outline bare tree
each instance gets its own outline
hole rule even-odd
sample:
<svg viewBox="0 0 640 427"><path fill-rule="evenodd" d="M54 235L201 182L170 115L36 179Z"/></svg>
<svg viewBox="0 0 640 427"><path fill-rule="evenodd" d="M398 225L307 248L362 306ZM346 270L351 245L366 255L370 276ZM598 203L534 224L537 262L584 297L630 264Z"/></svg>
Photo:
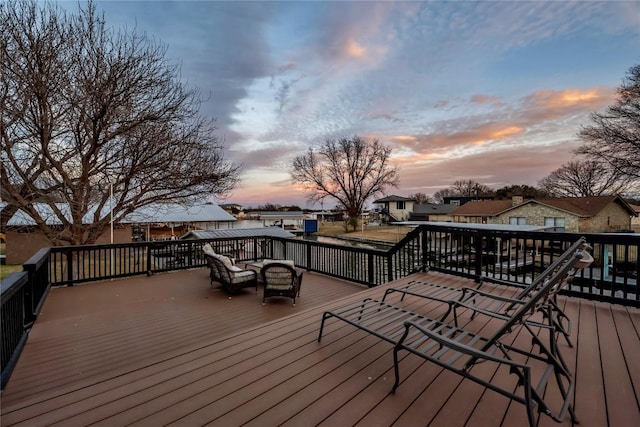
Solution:
<svg viewBox="0 0 640 427"><path fill-rule="evenodd" d="M315 202L329 198L338 202L340 206L344 208L349 218L348 223L355 229L357 225L357 219L362 210L366 200L377 194L381 194L386 186L398 186L398 169L390 164L391 149L383 145L376 139L369 142L355 135L352 139L328 140L317 150L311 148L304 154L296 157L292 163L291 174L293 182L301 184L310 192L309 200Z"/></svg>
<svg viewBox="0 0 640 427"><path fill-rule="evenodd" d="M532 186L526 185L519 185L511 185L500 188L495 191L495 196L496 200L510 199L514 196L522 196L526 199L540 198L550 196L547 192L541 189Z"/></svg>
<svg viewBox="0 0 640 427"><path fill-rule="evenodd" d="M489 187L476 181L472 180L456 180L451 187L456 195L467 196L471 196L490 195L495 192Z"/></svg>
<svg viewBox="0 0 640 427"><path fill-rule="evenodd" d="M179 83L179 68L169 64L165 57L165 48L134 32L118 31L108 28L103 17L97 14L95 4L90 3L75 14L63 11L54 4L30 1L0 3L0 129L2 166L1 173L2 196L10 212L20 208L31 216L53 244L84 244L94 242L110 223L110 202L116 223L137 208L160 202L190 203L212 195L223 196L237 184L239 167L224 161L222 143L214 134L214 123L199 116L200 100L198 92ZM35 202L44 203L47 209L37 209ZM10 215L2 215L5 222Z"/></svg>
<svg viewBox="0 0 640 427"><path fill-rule="evenodd" d="M440 204L444 203L444 198L453 196L457 194L452 188L445 188L440 190L439 190L434 193L433 198L434 202Z"/></svg>
<svg viewBox="0 0 640 427"><path fill-rule="evenodd" d="M593 124L582 129L578 135L584 145L578 148L577 153L610 165L619 174L625 175L636 182L640 181L640 65L634 65L628 70L628 74L617 91L618 97L615 105L608 107L604 113L592 113L591 118Z"/></svg>
<svg viewBox="0 0 640 427"><path fill-rule="evenodd" d="M622 176L620 172L612 169L607 165L595 160L581 160L579 161L570 161L551 173L550 175L542 179L539 183L540 188L552 196L559 197L584 197L619 194L624 192L630 187L630 182Z"/></svg>
<svg viewBox="0 0 640 427"><path fill-rule="evenodd" d="M419 193L412 194L408 196L408 198L413 200L418 204L423 204L430 203L432 199L430 199L432 198L424 193L417 192Z"/></svg>

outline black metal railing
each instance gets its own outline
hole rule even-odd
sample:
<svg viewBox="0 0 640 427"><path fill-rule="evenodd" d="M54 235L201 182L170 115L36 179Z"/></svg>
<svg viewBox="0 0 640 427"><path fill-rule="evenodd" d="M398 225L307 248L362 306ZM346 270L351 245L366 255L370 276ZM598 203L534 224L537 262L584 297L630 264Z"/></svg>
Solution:
<svg viewBox="0 0 640 427"><path fill-rule="evenodd" d="M206 266L202 247L209 242L216 252L229 254L239 262L263 259L292 259L298 267L372 287L392 281L427 268L465 277L506 280L521 283L528 283L581 235L566 233L508 231L466 228L462 225L422 225L409 232L402 240L388 250L294 239L261 236L210 240L177 240L157 242L139 242L122 244L55 247L41 250L24 265L24 272L12 274L2 281L2 379L4 384L20 352L30 328L37 316L50 286L71 286L79 283L200 267ZM592 247L595 262L579 274L565 294L608 302L640 307L640 291L637 283L640 267L638 252L640 237L632 234L590 234L585 237Z"/></svg>
<svg viewBox="0 0 640 427"><path fill-rule="evenodd" d="M43 249L38 252L23 265L23 271L11 274L0 282L0 317L2 333L0 354L1 372L0 391L4 388L23 348L26 343L29 331L40 311L51 285L48 275L50 249Z"/></svg>

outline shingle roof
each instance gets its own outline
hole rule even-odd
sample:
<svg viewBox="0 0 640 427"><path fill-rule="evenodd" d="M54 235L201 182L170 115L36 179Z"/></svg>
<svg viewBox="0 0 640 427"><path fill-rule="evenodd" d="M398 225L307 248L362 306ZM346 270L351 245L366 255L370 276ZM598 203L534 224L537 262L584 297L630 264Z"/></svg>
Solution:
<svg viewBox="0 0 640 427"><path fill-rule="evenodd" d="M425 204L415 204L413 207L413 214L447 214L451 212L457 208L457 205L445 204L438 204L429 203Z"/></svg>
<svg viewBox="0 0 640 427"><path fill-rule="evenodd" d="M413 201L413 199L408 198L396 195L391 195L374 201L374 203L394 202L399 201Z"/></svg>
<svg viewBox="0 0 640 427"><path fill-rule="evenodd" d="M617 198L623 206L633 213L633 209L622 199L618 196L595 196L593 197L556 198L541 199L537 200L539 203L576 214L584 217L588 217L596 215L611 203L615 202Z"/></svg>
<svg viewBox="0 0 640 427"><path fill-rule="evenodd" d="M614 202L618 202L633 215L635 212L631 206L618 196L595 196L591 197L578 197L556 198L531 199L513 207L512 200L474 201L466 203L449 214L459 216L496 216L508 210L530 203L535 203L544 205L570 213L578 216L585 217L595 216L607 206Z"/></svg>
<svg viewBox="0 0 640 427"><path fill-rule="evenodd" d="M479 200L477 201L471 201L464 204L451 212L450 215L461 216L494 216L512 207L512 200L495 200L487 201Z"/></svg>

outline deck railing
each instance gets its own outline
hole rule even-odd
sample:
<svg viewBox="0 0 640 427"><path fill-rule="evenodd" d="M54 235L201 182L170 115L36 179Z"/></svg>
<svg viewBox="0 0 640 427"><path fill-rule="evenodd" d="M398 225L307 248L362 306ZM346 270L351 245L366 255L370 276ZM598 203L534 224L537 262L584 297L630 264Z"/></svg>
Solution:
<svg viewBox="0 0 640 427"><path fill-rule="evenodd" d="M528 283L581 235L568 233L522 232L466 228L462 225L458 226L421 225L410 232L399 242L387 250L306 240L271 237L249 237L208 240L179 240L156 242L139 242L122 244L55 247L41 250L24 265L24 272L11 274L1 283L2 349L2 384L3 388L25 342L29 330L39 312L50 286L70 286L74 284L206 266L201 247L210 242L217 252L230 254L239 262L263 259L292 259L298 267L369 286L377 286L428 268L466 277L507 280L519 283ZM640 293L637 282L640 271L639 236L628 234L592 234L585 236L592 247L595 262L577 277L565 294L625 305L640 307Z"/></svg>

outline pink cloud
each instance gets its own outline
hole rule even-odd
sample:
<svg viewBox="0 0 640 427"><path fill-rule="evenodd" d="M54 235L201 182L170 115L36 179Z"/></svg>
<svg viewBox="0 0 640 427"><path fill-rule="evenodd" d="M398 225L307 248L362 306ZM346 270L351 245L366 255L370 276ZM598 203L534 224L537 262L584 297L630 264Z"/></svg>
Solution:
<svg viewBox="0 0 640 427"><path fill-rule="evenodd" d="M473 95L471 98L471 103L484 104L499 105L503 103L499 97L491 96L487 95L477 94L478 95Z"/></svg>
<svg viewBox="0 0 640 427"><path fill-rule="evenodd" d="M538 122L540 121L557 119L568 116L600 110L611 104L615 101L615 92L611 89L599 87L583 90L572 88L559 91L549 90L540 90L522 99L524 110L523 118Z"/></svg>
<svg viewBox="0 0 640 427"><path fill-rule="evenodd" d="M429 194L449 186L457 179L471 179L495 188L513 184L523 184L535 186L539 180L546 176L561 165L575 158L572 152L577 143L570 141L565 141L559 144L547 146L515 147L508 149L496 151L489 151L457 158L419 162L406 162L401 165L400 184L403 189L412 188Z"/></svg>

